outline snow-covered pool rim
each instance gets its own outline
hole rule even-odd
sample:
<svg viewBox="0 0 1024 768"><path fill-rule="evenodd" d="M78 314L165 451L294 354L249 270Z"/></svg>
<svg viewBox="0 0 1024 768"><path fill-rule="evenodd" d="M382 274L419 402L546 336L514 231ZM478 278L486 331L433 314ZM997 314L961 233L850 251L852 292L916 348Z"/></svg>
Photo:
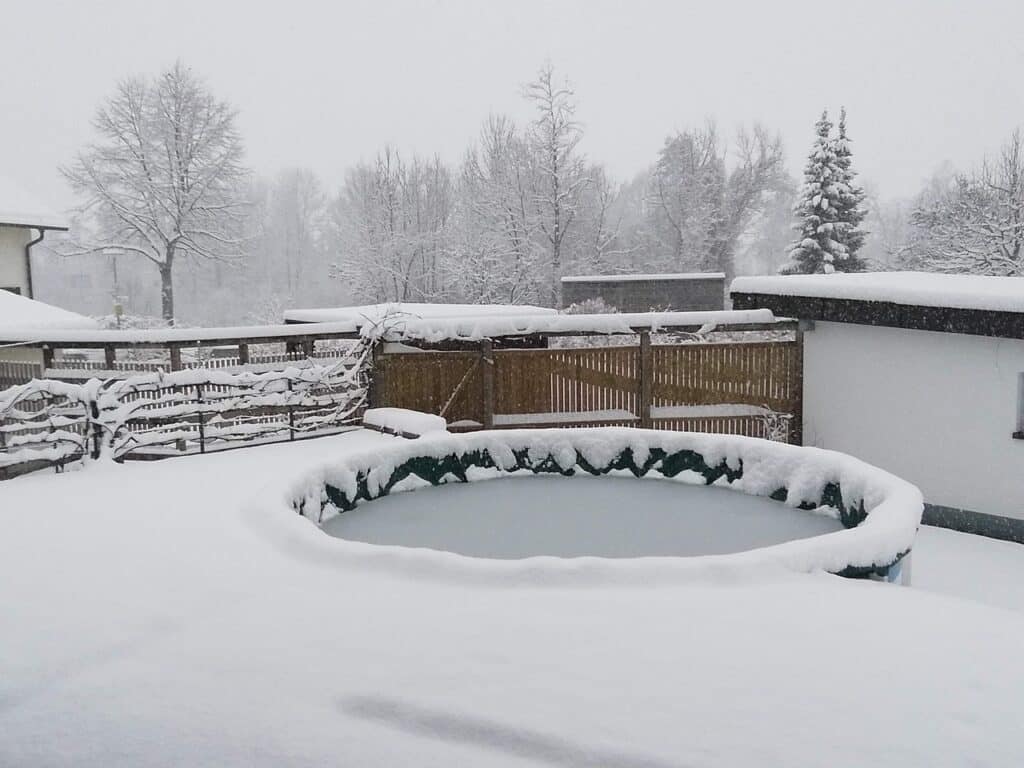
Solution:
<svg viewBox="0 0 1024 768"><path fill-rule="evenodd" d="M331 516L333 506L384 496L408 475L409 461L421 461L420 469L443 464L448 473L455 466L482 466L476 461L485 454L501 474L520 468L525 460L534 472L605 474L626 452L635 466L680 480L718 485L794 506L822 503L823 496L832 501L840 494L845 530L732 554L687 557L581 558L537 557L500 561L426 549L331 540L345 551L365 555L374 553L402 565L465 567L477 574L483 569L508 576L529 573L580 575L583 571L654 576L655 572L707 566L740 569L773 565L797 572L823 571L846 575L888 575L911 550L924 506L919 489L887 472L842 453L737 436L605 427L599 428L499 430L458 435L444 433L413 440L396 440L347 454L306 474L291 486L286 500L295 511L318 524ZM666 457L698 455L709 475L672 466L667 474L662 464ZM480 475L457 477L457 471L444 481L475 481Z"/></svg>

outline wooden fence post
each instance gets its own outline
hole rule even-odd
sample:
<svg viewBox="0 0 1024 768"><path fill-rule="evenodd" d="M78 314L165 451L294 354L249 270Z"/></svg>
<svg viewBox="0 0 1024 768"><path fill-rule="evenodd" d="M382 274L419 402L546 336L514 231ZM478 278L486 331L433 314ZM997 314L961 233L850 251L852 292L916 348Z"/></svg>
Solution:
<svg viewBox="0 0 1024 768"><path fill-rule="evenodd" d="M202 386L203 385L197 384L195 388L196 390L196 401L200 408L198 412L198 425L200 449L200 454L205 454L205 419L201 407L203 403Z"/></svg>
<svg viewBox="0 0 1024 768"><path fill-rule="evenodd" d="M792 378L793 394L795 401L790 428L790 443L796 445L803 445L803 401L804 397L803 386L804 375L803 371L804 365L804 331L802 326L795 331L795 343L792 367L789 374Z"/></svg>
<svg viewBox="0 0 1024 768"><path fill-rule="evenodd" d="M383 346L384 342L380 340L372 341L372 346L370 358L371 362L370 379L368 385L368 400L370 408L384 407L386 365L384 361Z"/></svg>
<svg viewBox="0 0 1024 768"><path fill-rule="evenodd" d="M106 369L112 371L116 369L116 348L112 345L106 345L104 348L105 365Z"/></svg>
<svg viewBox="0 0 1024 768"><path fill-rule="evenodd" d="M287 381L287 387L289 394L289 400L287 408L289 427L289 440L294 441L295 437L294 414L293 405L291 401L291 394L293 391L292 381L289 377Z"/></svg>
<svg viewBox="0 0 1024 768"><path fill-rule="evenodd" d="M101 457L103 433L100 418L98 403L95 399L90 399L86 406L86 410L89 415L91 423L91 434L93 442L93 447L91 452L91 456L94 461Z"/></svg>
<svg viewBox="0 0 1024 768"><path fill-rule="evenodd" d="M651 416L653 384L653 357L649 332L642 332L639 336L639 371L638 414L640 421L640 428L652 429L653 423Z"/></svg>
<svg viewBox="0 0 1024 768"><path fill-rule="evenodd" d="M239 363L242 365L247 365L250 361L250 354L249 345L246 343L238 343L238 351Z"/></svg>
<svg viewBox="0 0 1024 768"><path fill-rule="evenodd" d="M54 364L54 349L48 345L44 345L42 349L44 376L46 368L47 369L53 368Z"/></svg>
<svg viewBox="0 0 1024 768"><path fill-rule="evenodd" d="M178 346L169 346L170 370L173 371L177 371L182 369L181 353L181 348Z"/></svg>
<svg viewBox="0 0 1024 768"><path fill-rule="evenodd" d="M482 421L484 429L492 429L494 422L495 401L494 378L494 366L493 345L491 339L484 339L481 343L481 359L482 399Z"/></svg>

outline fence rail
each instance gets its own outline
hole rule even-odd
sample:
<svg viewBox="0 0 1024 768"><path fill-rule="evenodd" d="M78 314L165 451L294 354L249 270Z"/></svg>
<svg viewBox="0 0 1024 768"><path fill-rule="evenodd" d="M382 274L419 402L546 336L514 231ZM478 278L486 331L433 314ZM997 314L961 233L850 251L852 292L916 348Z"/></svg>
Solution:
<svg viewBox="0 0 1024 768"><path fill-rule="evenodd" d="M800 442L802 407L802 338L791 341L707 343L653 345L642 334L639 346L495 350L484 344L479 352L405 352L384 354L379 362L378 404L409 408L445 415L454 428L617 425L730 433Z"/></svg>

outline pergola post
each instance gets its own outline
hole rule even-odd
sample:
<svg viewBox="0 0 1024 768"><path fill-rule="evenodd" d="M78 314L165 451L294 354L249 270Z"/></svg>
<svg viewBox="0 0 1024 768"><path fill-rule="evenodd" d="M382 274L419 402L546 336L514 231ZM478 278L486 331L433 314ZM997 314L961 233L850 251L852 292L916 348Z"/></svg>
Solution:
<svg viewBox="0 0 1024 768"><path fill-rule="evenodd" d="M494 424L495 399L493 343L489 338L481 341L481 369L482 391L482 423L484 429L492 429Z"/></svg>
<svg viewBox="0 0 1024 768"><path fill-rule="evenodd" d="M639 364L638 414L641 428L652 429L653 423L651 415L653 386L653 355L651 345L650 333L645 331L639 334L639 348L638 352Z"/></svg>

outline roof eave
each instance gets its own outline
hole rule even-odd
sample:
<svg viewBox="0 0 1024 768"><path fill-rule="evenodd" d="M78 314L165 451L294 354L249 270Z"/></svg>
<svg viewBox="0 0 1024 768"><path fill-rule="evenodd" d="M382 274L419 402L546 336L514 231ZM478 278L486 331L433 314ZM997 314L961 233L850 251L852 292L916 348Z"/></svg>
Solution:
<svg viewBox="0 0 1024 768"><path fill-rule="evenodd" d="M957 334L995 338L1024 340L1024 313L998 310L929 306L872 300L733 291L730 295L735 309L769 308L778 317L790 317L799 319Z"/></svg>
<svg viewBox="0 0 1024 768"><path fill-rule="evenodd" d="M69 225L44 224L19 222L10 222L0 221L0 227L5 227L29 229L36 229L44 231L60 231L65 232L70 230Z"/></svg>

